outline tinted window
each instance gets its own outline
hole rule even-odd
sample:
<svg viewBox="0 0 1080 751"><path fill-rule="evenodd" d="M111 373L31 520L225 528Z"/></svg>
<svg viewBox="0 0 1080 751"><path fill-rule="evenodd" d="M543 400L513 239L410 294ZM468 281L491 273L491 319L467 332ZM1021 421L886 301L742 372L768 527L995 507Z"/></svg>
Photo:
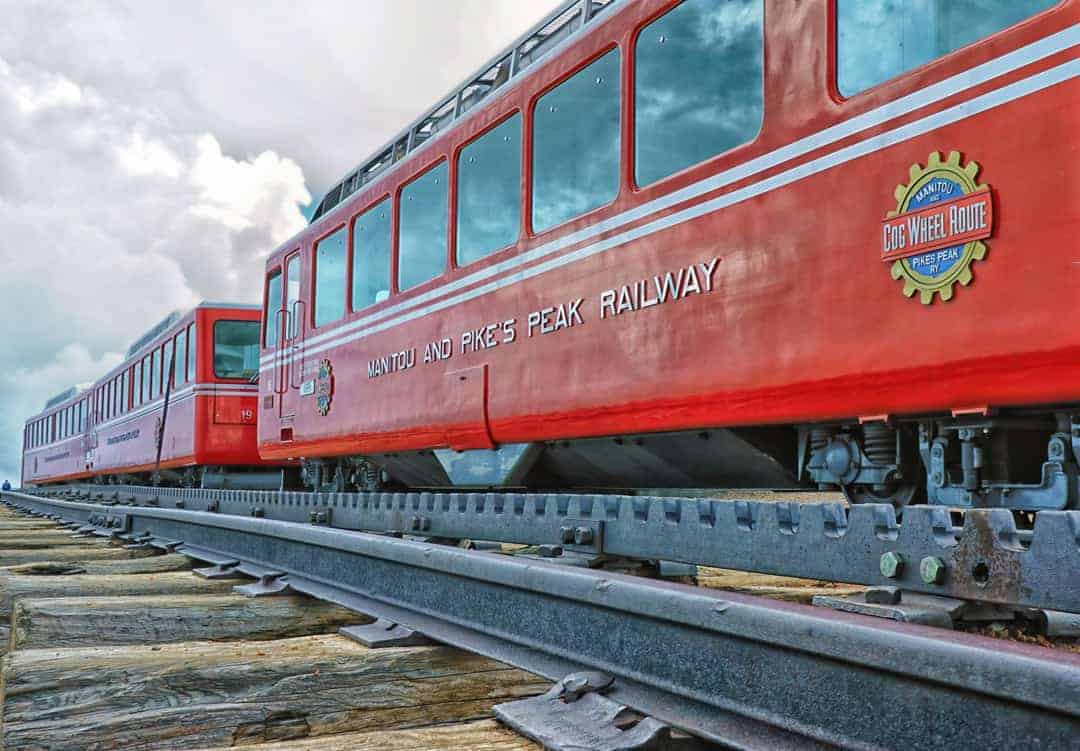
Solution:
<svg viewBox="0 0 1080 751"><path fill-rule="evenodd" d="M285 335L286 341L295 338L299 332L301 312L299 303L300 297L300 254L295 254L286 262L286 317Z"/></svg>
<svg viewBox="0 0 1080 751"><path fill-rule="evenodd" d="M442 162L406 186L401 193L399 233L399 256L398 287L402 290L418 285L440 275L446 267L448 229L447 164Z"/></svg>
<svg viewBox="0 0 1080 751"><path fill-rule="evenodd" d="M641 30L635 50L635 147L636 181L640 186L649 184L753 139L760 128L763 106L762 0L688 0Z"/></svg>
<svg viewBox="0 0 1080 751"><path fill-rule="evenodd" d="M141 363L135 363L133 370L134 375L133 382L133 396L132 401L134 406L138 406L142 400L142 396L141 392L142 386L142 370Z"/></svg>
<svg viewBox="0 0 1080 751"><path fill-rule="evenodd" d="M352 308L356 310L384 300L389 296L391 247L391 203L389 199L385 199L357 217L353 227L353 255Z"/></svg>
<svg viewBox="0 0 1080 751"><path fill-rule="evenodd" d="M187 337L186 330L181 332L177 335L176 342L176 364L174 370L174 387L182 384L185 378L186 373L187 351Z"/></svg>
<svg viewBox="0 0 1080 751"><path fill-rule="evenodd" d="M617 49L606 54L541 98L535 108L533 142L532 225L538 231L552 227L612 201L617 195L619 186L620 54Z"/></svg>
<svg viewBox="0 0 1080 751"><path fill-rule="evenodd" d="M850 96L931 61L952 51L1003 29L1056 4L1059 0L837 0L837 85L842 94Z"/></svg>
<svg viewBox="0 0 1080 751"><path fill-rule="evenodd" d="M268 278L263 318L265 322L265 346L269 348L276 346L278 341L280 322L278 314L281 304L282 278L280 270L272 273Z"/></svg>
<svg viewBox="0 0 1080 751"><path fill-rule="evenodd" d="M174 361L173 340L171 339L165 342L163 350L162 369L162 376L161 389L163 394L169 389L170 380L172 376L172 366Z"/></svg>
<svg viewBox="0 0 1080 751"><path fill-rule="evenodd" d="M196 375L196 357L197 353L196 332L196 325L193 323L189 325L187 332L188 346L187 375L187 379L194 382Z"/></svg>
<svg viewBox="0 0 1080 751"><path fill-rule="evenodd" d="M148 354L142 361L143 378L142 401L147 402L151 397L151 382L152 378L151 363L151 359Z"/></svg>
<svg viewBox="0 0 1080 751"><path fill-rule="evenodd" d="M151 398L157 397L160 392L161 380L161 349L157 348L151 355Z"/></svg>
<svg viewBox="0 0 1080 751"><path fill-rule="evenodd" d="M130 388L130 370L125 370L122 376L121 385L121 408L120 406L121 412L126 412L128 408L128 400Z"/></svg>
<svg viewBox="0 0 1080 751"><path fill-rule="evenodd" d="M495 251L513 244L518 239L521 213L521 152L520 148L521 126L521 115L515 115L464 148L459 155L457 203L457 260L460 266L477 260Z"/></svg>
<svg viewBox="0 0 1080 751"><path fill-rule="evenodd" d="M259 331L259 321L219 321L214 324L214 371L216 377L227 379L251 379L258 371L259 349L258 345Z"/></svg>
<svg viewBox="0 0 1080 751"><path fill-rule="evenodd" d="M315 255L315 264L314 323L316 327L341 319L345 315L346 295L346 244L347 230L342 228L318 242Z"/></svg>

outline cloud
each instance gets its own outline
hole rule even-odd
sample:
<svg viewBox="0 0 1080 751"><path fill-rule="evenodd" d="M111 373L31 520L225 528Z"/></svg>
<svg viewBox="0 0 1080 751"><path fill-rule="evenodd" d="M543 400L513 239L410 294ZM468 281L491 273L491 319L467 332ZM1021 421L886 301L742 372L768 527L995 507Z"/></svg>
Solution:
<svg viewBox="0 0 1080 751"><path fill-rule="evenodd" d="M378 0L316 4L298 13L294 3L258 0L169 2L152 0L0 0L0 219L0 434L0 479L17 476L22 424L48 397L70 385L99 378L136 336L173 309L190 306L202 299L253 300L257 297L263 256L303 225L300 208L328 187L551 8L552 0Z"/></svg>
<svg viewBox="0 0 1080 751"><path fill-rule="evenodd" d="M49 396L75 383L94 380L119 361L119 352L170 309L190 307L205 298L254 301L258 298L260 258L305 224L299 208L311 200L299 165L269 150L241 160L225 154L213 134L184 131L159 112L135 102L120 101L57 72L0 58L0 248L0 298L8 314L0 317L0 476L16 477L22 424Z"/></svg>

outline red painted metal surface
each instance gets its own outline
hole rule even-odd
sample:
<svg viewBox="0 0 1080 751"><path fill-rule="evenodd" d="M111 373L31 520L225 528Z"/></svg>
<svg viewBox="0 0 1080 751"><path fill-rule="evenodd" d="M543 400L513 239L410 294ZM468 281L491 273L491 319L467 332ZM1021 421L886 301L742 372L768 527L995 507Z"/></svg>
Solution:
<svg viewBox="0 0 1080 751"><path fill-rule="evenodd" d="M147 473L159 469L179 469L195 466L254 466L264 464L256 450L257 387L244 380L217 378L213 368L213 328L216 321L258 321L261 315L256 307L205 304L193 309L85 391L29 419L28 424L58 413L86 398L90 409L85 430L23 451L23 484L43 484L122 474ZM185 378L171 389L159 465L157 460L157 438L165 401L164 389L154 398L134 407L133 376L129 376L129 388L122 400L126 408L121 414L105 418L98 410L95 393L168 341L174 341L178 333L189 330L194 323L196 335L195 378Z"/></svg>
<svg viewBox="0 0 1080 751"><path fill-rule="evenodd" d="M641 190L633 185L632 44L641 26L674 5L668 0L622 3L612 15L470 114L445 134L349 198L343 205L270 256L268 273L299 247L303 257L302 297L307 312L298 339L280 351L262 350L259 449L265 459L387 452L431 447L478 448L500 443L724 426L812 422L875 415L947 414L968 408L1080 403L1080 266L1076 238L1080 233L1080 82L1076 79L1077 43L1059 44L1080 23L1080 2L1072 0L847 100L836 92L832 4L766 0L764 124L755 140ZM312 328L312 242L343 225L443 158L451 161L451 208L455 199L454 159L460 148L516 110L528 114L536 98L616 43L623 51L622 186L615 202L549 231L534 234L529 225L530 158L524 159L521 241L467 268L454 268L452 247L442 276L319 329ZM973 265L974 284L957 288L954 300L926 305L904 297L881 257L882 222L896 206L895 188L909 180L909 166L955 150L982 166L977 180L993 188L993 226L987 258ZM670 272L704 276L707 267L711 289L657 305L640 295ZM331 408L321 416L306 385L323 359L330 360L335 374ZM499 337L463 352L462 334L514 320L514 341ZM1003 64L1020 49L1054 36L1060 48L1016 65ZM411 351L416 364L369 378L370 362ZM580 299L581 322L542 333L559 308ZM448 338L454 343L451 357L424 363L425 346ZM611 310L611 291L620 296L625 285L631 309ZM944 81L953 88L929 98ZM526 118L524 154L531 153Z"/></svg>

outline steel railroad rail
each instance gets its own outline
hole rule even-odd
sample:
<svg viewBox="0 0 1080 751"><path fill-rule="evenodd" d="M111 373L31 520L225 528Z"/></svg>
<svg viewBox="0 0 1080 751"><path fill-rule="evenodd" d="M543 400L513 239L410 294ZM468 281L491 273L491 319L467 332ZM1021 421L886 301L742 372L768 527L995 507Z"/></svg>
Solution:
<svg viewBox="0 0 1080 751"><path fill-rule="evenodd" d="M526 706L504 705L502 713L510 722L553 718L550 740L579 731L602 747L603 733L624 733L610 723L621 704L649 715L624 736L663 737L665 723L710 741L743 749L820 747L940 749L981 744L1019 748L1076 747L1080 736L1080 657L1031 646L826 610L426 542L312 524L179 508L110 505L4 492L6 504L78 524L83 531L179 552L215 565L210 574L242 573L259 578L250 593L296 590L408 627L439 641L477 652L561 682L547 696ZM198 493L177 493L175 500L194 503Z"/></svg>
<svg viewBox="0 0 1080 751"><path fill-rule="evenodd" d="M1031 528L1018 529L1013 513L1006 509L979 509L957 512L938 506L907 507L900 522L891 504L844 505L639 496L515 493L332 493L200 490L130 486L70 486L39 491L97 500L171 507L323 525L348 530L553 546L578 556L604 556L671 561L879 587L897 587L907 591L1055 612L1080 613L1080 511L1039 511ZM933 563L932 577L923 570L923 563Z"/></svg>

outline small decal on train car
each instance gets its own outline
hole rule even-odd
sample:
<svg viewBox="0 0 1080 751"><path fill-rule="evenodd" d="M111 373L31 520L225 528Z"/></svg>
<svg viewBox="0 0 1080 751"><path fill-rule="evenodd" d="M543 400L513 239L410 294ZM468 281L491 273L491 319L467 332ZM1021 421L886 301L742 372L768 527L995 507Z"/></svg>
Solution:
<svg viewBox="0 0 1080 751"><path fill-rule="evenodd" d="M332 366L329 359L324 359L319 362L318 372L315 385L316 401L316 411L322 416L326 416L330 410L333 396L334 384L334 379Z"/></svg>
<svg viewBox="0 0 1080 751"><path fill-rule="evenodd" d="M301 383L299 393L301 397L312 396L315 392L315 379L309 379Z"/></svg>
<svg viewBox="0 0 1080 751"><path fill-rule="evenodd" d="M881 228L882 260L890 264L892 279L903 280L903 295L913 297L918 291L922 305L930 305L937 294L943 302L953 298L955 284L966 286L973 280L971 264L986 257L987 247L982 241L991 235L993 224L993 204L990 186L975 182L981 166L972 160L963 166L960 153L953 150L943 162L939 152L930 153L926 167L916 163L909 168L910 183L897 185L894 193L897 203L896 209L889 212Z"/></svg>

